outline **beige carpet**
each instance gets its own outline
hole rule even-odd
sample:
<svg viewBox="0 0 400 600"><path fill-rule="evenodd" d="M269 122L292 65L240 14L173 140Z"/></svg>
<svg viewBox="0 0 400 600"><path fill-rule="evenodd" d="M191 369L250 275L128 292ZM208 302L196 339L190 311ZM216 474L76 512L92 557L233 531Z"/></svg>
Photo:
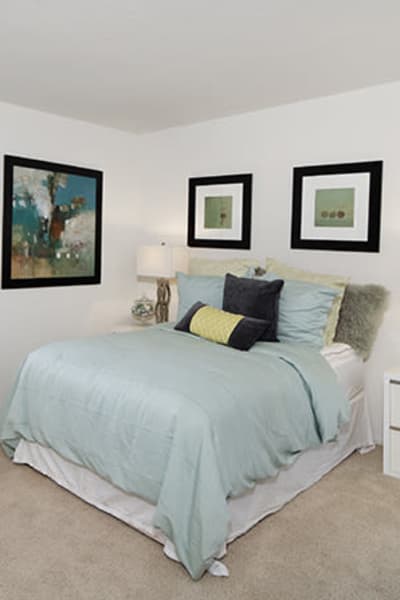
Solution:
<svg viewBox="0 0 400 600"><path fill-rule="evenodd" d="M266 600L400 600L400 481L381 475L381 449L364 456L354 455L308 491L302 494L277 514L268 518L230 546L225 561L232 574L226 580L207 575L198 582L192 582L181 566L164 557L161 546L111 517L87 505L28 467L13 465L0 451L0 600L133 600L261 599Z"/></svg>

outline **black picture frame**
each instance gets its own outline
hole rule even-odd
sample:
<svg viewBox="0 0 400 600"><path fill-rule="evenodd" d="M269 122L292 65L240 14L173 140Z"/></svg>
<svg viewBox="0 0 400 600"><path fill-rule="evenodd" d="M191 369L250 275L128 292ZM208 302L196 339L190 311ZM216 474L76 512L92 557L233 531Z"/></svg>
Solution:
<svg viewBox="0 0 400 600"><path fill-rule="evenodd" d="M251 213L252 191L252 174L238 174L189 178L188 201L188 225L187 246L192 247L224 248L233 249L250 249L251 243ZM229 203L230 214L224 214L223 209L220 209L221 218L227 217L226 222L230 218L230 228L228 222L207 227L207 200L223 202L224 197ZM233 191L233 195L222 196L210 198L206 196L206 187L217 189L214 193L229 194ZM202 214L203 224L199 224L203 230L201 236L198 230L199 206L196 205L202 201L204 208Z"/></svg>
<svg viewBox="0 0 400 600"><path fill-rule="evenodd" d="M292 221L291 232L291 249L306 249L376 253L380 251L381 206L383 160L361 162L295 167L293 173ZM345 228L338 222L338 215L343 219L344 210L333 211L325 210L319 214L328 214L327 219L335 213L332 219L336 220L338 236L334 238L334 231L328 224L320 227L316 227L317 218L323 219L317 216L317 204L316 193L322 190L315 190L314 207L314 216L311 209L306 207L304 189L311 190L313 183L312 178L319 178L318 181L323 181L323 176L335 176L339 179L343 179L343 185L353 185L351 175L354 175L354 188L346 188L355 190L353 197L353 228L343 233ZM310 223L310 230L314 232L310 235L304 234L303 221L306 214L309 220L314 218L314 224ZM360 225L356 233L356 213L358 209L364 216L358 220L363 222L364 231L360 235ZM307 206L312 205L311 192L307 192ZM368 176L360 186L359 174ZM329 238L327 235L327 229L331 229ZM354 239L350 238L354 231ZM342 239L345 234L348 239ZM356 197L360 198L357 204Z"/></svg>
<svg viewBox="0 0 400 600"><path fill-rule="evenodd" d="M102 200L103 173L97 170L16 156L4 155L4 166L3 227L2 250L2 289L9 289L99 284L101 280Z"/></svg>

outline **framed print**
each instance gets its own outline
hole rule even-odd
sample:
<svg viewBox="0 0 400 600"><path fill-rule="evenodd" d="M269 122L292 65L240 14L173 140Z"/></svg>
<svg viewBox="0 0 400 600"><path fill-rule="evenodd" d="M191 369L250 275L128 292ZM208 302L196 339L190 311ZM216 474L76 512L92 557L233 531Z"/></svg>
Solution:
<svg viewBox="0 0 400 600"><path fill-rule="evenodd" d="M189 179L188 241L188 246L197 247L226 248L234 248L249 249L251 239L251 208L252 174L236 174L230 175L203 177Z"/></svg>
<svg viewBox="0 0 400 600"><path fill-rule="evenodd" d="M291 248L368 252L379 252L380 242L381 196L383 161L378 161L302 167L294 167L291 244Z"/></svg>
<svg viewBox="0 0 400 600"><path fill-rule="evenodd" d="M99 284L101 275L102 176L102 172L84 168L12 156L4 156L4 196L2 274L2 288L23 288L68 285Z"/></svg>

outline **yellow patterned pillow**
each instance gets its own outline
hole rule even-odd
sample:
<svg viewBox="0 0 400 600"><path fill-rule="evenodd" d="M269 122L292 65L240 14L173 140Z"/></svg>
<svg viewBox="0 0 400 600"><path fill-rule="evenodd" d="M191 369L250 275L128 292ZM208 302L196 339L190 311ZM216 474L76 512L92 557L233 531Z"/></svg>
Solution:
<svg viewBox="0 0 400 600"><path fill-rule="evenodd" d="M248 350L262 336L269 325L267 321L251 318L221 310L214 307L197 302L189 309L185 315L175 326L176 330L187 332L217 343L227 345L240 350Z"/></svg>
<svg viewBox="0 0 400 600"><path fill-rule="evenodd" d="M283 279L288 279L304 281L310 283L314 283L330 287L338 291L337 295L333 301L328 317L324 335L324 344L328 345L332 343L334 338L339 317L340 308L343 300L345 290L350 278L325 274L319 274L292 267L272 258L266 258L266 266L267 272L272 272Z"/></svg>
<svg viewBox="0 0 400 600"><path fill-rule="evenodd" d="M231 273L239 277L246 276L250 268L257 268L259 265L259 261L255 259L241 259L219 260L215 260L192 257L189 262L189 275L202 275L225 276L226 273Z"/></svg>
<svg viewBox="0 0 400 600"><path fill-rule="evenodd" d="M222 311L211 306L203 306L194 314L190 322L189 329L191 333L218 343L227 344L232 333L240 321L244 319L245 316Z"/></svg>

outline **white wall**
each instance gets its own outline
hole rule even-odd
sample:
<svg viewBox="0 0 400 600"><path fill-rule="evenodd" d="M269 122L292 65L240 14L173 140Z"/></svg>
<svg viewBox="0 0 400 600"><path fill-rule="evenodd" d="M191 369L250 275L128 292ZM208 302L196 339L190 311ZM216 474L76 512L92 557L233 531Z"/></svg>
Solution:
<svg viewBox="0 0 400 600"><path fill-rule="evenodd" d="M187 214L187 179L191 176L253 172L253 228L252 249L247 254L261 258L272 255L295 265L323 272L350 275L353 282L372 282L384 284L392 293L390 310L380 331L372 357L367 365L367 395L372 410L375 437L381 440L382 402L382 375L384 368L400 364L400 312L399 308L400 286L399 266L400 232L400 84L396 83L332 97L319 99L147 135L140 137L139 193L146 207L141 220L142 227L154 240L185 235ZM384 178L381 252L377 254L293 250L289 249L292 167L303 165L360 161L384 159ZM228 252L205 250L196 252L218 256Z"/></svg>
<svg viewBox="0 0 400 600"><path fill-rule="evenodd" d="M5 104L0 104L0 155L6 153L100 169L104 171L103 252L102 284L97 286L80 286L18 290L0 290L0 403L10 388L18 366L27 352L41 344L57 339L109 331L115 323L129 322L129 309L133 298L143 286L134 282L135 247L143 241L185 241L187 206L187 178L193 176L241 172L254 173L253 198L253 238L251 251L240 253L262 258L273 255L292 264L320 271L348 275L356 282L375 282L385 284L392 291L391 308L380 331L373 355L367 366L367 394L372 411L376 438L381 440L382 398L382 375L384 368L400 364L400 285L397 273L400 236L400 82L338 96L310 101L138 137L124 133ZM381 253L375 254L289 250L292 168L296 165L317 164L384 159L384 185ZM234 252L205 250L196 253L217 256Z"/></svg>
<svg viewBox="0 0 400 600"><path fill-rule="evenodd" d="M140 209L135 192L136 137L128 134L5 104L0 104L0 155L7 154L30 157L97 169L104 171L103 216L103 252L102 281L100 285L8 290L0 290L0 404L3 400L14 379L18 366L27 352L40 345L56 339L110 331L112 324L129 320L129 310L134 294L134 250L132 242L140 216ZM2 178L3 163L1 159L0 182Z"/></svg>

